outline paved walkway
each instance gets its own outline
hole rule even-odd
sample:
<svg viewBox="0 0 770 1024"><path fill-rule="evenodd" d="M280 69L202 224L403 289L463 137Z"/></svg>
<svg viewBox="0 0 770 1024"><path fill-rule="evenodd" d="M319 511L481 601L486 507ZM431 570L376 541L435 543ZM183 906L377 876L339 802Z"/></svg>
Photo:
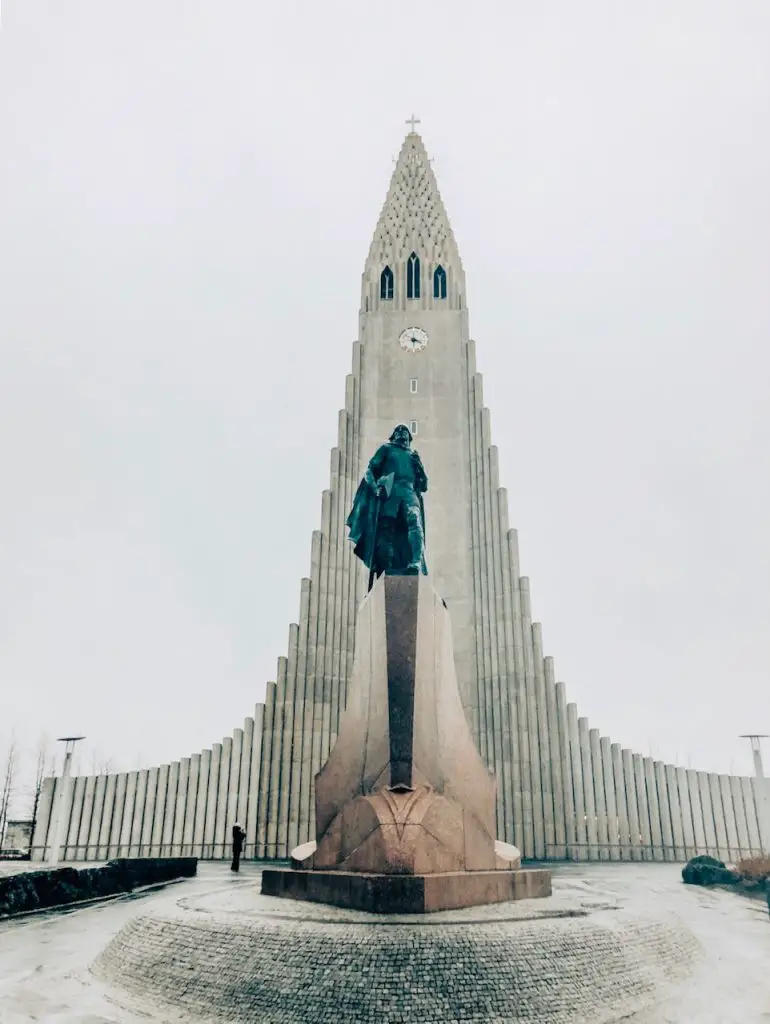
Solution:
<svg viewBox="0 0 770 1024"><path fill-rule="evenodd" d="M116 932L141 909L190 896L242 886L257 887L260 871L247 863L238 877L231 874L226 865L203 863L198 876L147 895L129 895L112 902L63 912L50 912L16 921L0 923L0 1021L5 1024L171 1024L168 1015L158 1016L151 1006L133 1007L123 993L103 986L87 971L90 964ZM698 937L710 954L695 979L670 1006L658 1007L652 1014L637 1014L629 1024L770 1024L770 919L765 905L728 892L696 889L681 884L679 865L568 865L555 868L555 889L562 879L603 893L614 892L620 901L656 901L669 910L673 907Z"/></svg>

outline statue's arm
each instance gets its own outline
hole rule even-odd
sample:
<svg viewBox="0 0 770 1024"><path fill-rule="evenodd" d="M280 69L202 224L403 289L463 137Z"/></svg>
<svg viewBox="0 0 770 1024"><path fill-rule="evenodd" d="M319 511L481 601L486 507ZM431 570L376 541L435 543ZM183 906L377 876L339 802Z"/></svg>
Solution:
<svg viewBox="0 0 770 1024"><path fill-rule="evenodd" d="M364 479L373 492L376 493L378 488L377 482L380 478L387 453L387 447L383 444L375 453L370 460L365 473Z"/></svg>

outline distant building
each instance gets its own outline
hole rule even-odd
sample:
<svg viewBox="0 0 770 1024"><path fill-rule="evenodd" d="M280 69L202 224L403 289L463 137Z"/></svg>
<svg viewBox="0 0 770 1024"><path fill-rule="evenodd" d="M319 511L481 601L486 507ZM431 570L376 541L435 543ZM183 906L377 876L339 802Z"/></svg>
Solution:
<svg viewBox="0 0 770 1024"><path fill-rule="evenodd" d="M30 820L8 820L6 827L5 834L0 845L0 853L6 854L10 853L15 854L22 852L27 855L30 851L34 821Z"/></svg>

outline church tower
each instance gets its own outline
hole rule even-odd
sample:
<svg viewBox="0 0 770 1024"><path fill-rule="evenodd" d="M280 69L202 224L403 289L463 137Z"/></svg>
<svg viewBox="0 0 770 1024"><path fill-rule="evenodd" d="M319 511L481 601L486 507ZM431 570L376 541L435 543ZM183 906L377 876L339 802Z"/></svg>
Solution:
<svg viewBox="0 0 770 1024"><path fill-rule="evenodd" d="M353 655L356 608L364 593L365 573L353 557L344 522L366 462L399 421L409 424L429 478L426 508L428 570L433 586L445 599L451 616L458 679L465 710L479 748L498 780L498 835L533 857L564 846L564 814L556 831L546 691L550 691L555 722L556 694L549 661L542 657L539 629L530 623L527 581L519 579L515 533L508 527L506 497L497 480L497 453L490 443L489 416L483 405L480 375L475 372L474 344L469 339L464 270L457 245L426 150L413 124L402 146L366 260L362 280L359 332L339 423L339 445L332 451L331 484L322 501L322 528L314 536L310 579L303 581L300 622L291 628L288 659L280 659L276 685L269 688L265 707L257 854L278 857L312 836L312 777L324 762L335 739Z"/></svg>
<svg viewBox="0 0 770 1024"><path fill-rule="evenodd" d="M246 857L281 858L314 835L314 777L328 757L336 738L352 670L357 609L365 593L368 573L353 555L345 522L367 461L399 421L410 425L430 481L425 499L427 566L433 588L444 598L451 618L456 670L463 705L478 748L497 780L497 836L518 846L525 858L589 860L685 860L697 852L732 861L770 849L770 794L766 780L731 777L664 764L613 743L567 702L564 684L555 680L553 660L544 655L540 623L532 623L528 578L519 576L517 533L509 527L506 491L499 486L497 457L468 325L465 278L457 245L423 144L411 121L371 243L362 278L359 330L338 422L338 443L331 453L329 488L322 493L320 527L312 535L310 573L301 583L299 621L290 626L287 652L254 715L212 747L164 765L125 773L44 781L33 840L33 860L42 860L62 834L61 860L101 860L129 856L227 856L232 826L238 820L246 827Z"/></svg>

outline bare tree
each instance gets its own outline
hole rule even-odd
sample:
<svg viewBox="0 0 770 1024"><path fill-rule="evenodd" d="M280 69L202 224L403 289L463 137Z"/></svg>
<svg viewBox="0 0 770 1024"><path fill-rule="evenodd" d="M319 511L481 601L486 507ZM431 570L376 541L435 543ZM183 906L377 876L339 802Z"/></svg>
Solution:
<svg viewBox="0 0 770 1024"><path fill-rule="evenodd" d="M38 745L34 788L32 799L32 836L34 836L37 819L40 797L44 781L47 776L53 773L54 767L54 753L49 738L44 736L40 740Z"/></svg>
<svg viewBox="0 0 770 1024"><path fill-rule="evenodd" d="M91 775L98 775L111 774L116 770L113 757L104 757L100 751L94 750L91 760Z"/></svg>
<svg viewBox="0 0 770 1024"><path fill-rule="evenodd" d="M18 751L15 739L12 735L10 740L7 755L5 759L3 783L0 792L0 849L2 848L7 824L9 809L15 794L15 779L18 760Z"/></svg>

